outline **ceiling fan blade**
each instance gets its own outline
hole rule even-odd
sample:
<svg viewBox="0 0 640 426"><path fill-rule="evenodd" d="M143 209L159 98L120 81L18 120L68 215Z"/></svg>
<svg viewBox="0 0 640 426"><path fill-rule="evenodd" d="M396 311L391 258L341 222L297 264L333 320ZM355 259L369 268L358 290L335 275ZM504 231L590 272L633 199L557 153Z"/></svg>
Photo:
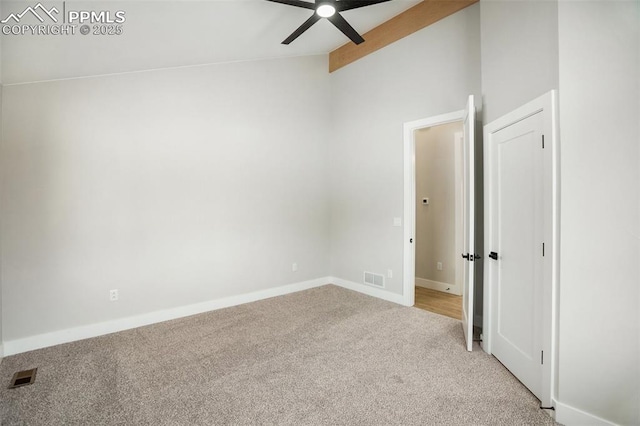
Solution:
<svg viewBox="0 0 640 426"><path fill-rule="evenodd" d="M365 41L357 32L339 13L335 13L333 16L326 18L333 24L356 44L360 44Z"/></svg>
<svg viewBox="0 0 640 426"><path fill-rule="evenodd" d="M279 3L292 6L300 7L312 10L315 10L315 4L300 0L266 0L269 1Z"/></svg>
<svg viewBox="0 0 640 426"><path fill-rule="evenodd" d="M344 11L358 8L372 5L389 1L391 0L341 0L334 3L337 11Z"/></svg>
<svg viewBox="0 0 640 426"><path fill-rule="evenodd" d="M281 43L287 45L297 38L314 24L321 18L315 13L306 21L288 37Z"/></svg>

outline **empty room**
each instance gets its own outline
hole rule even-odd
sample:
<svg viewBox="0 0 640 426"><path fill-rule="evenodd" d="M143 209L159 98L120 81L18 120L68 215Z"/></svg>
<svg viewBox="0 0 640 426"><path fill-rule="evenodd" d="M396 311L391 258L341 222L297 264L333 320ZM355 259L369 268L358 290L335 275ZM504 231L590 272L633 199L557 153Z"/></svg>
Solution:
<svg viewBox="0 0 640 426"><path fill-rule="evenodd" d="M260 425L433 425L640 425L640 3L634 0L259 0L0 1L0 425ZM430 135L448 128L437 153Z"/></svg>

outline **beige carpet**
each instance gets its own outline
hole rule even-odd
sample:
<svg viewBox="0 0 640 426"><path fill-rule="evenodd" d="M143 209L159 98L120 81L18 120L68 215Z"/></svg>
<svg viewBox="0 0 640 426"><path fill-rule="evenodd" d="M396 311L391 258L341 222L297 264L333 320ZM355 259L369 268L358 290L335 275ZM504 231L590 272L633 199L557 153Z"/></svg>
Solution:
<svg viewBox="0 0 640 426"><path fill-rule="evenodd" d="M286 425L465 425L520 425L555 424L538 406L538 401L496 360L478 349L470 354L463 349L461 324L453 319L413 308L406 308L333 286L326 286L302 292L92 339L39 350L5 358L0 367L0 413L3 425L240 425L253 424ZM14 372L38 366L36 383L12 390L6 388Z"/></svg>

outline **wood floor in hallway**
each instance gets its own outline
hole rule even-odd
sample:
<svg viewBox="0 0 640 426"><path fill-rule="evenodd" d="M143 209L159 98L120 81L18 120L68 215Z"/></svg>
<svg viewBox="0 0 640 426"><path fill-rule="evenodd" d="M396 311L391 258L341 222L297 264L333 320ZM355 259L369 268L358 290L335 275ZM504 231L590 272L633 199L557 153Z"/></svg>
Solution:
<svg viewBox="0 0 640 426"><path fill-rule="evenodd" d="M416 286L415 289L415 307L443 315L460 320L462 319L462 296L454 295L434 290Z"/></svg>

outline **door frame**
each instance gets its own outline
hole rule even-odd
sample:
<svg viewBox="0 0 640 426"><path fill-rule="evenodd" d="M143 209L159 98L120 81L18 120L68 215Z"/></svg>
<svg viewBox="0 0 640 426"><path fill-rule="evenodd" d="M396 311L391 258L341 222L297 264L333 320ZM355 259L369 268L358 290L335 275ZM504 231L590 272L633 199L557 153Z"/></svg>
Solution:
<svg viewBox="0 0 640 426"><path fill-rule="evenodd" d="M557 377L557 344L559 272L559 239L560 211L559 194L560 184L557 92L553 90L484 126L484 228L485 232L484 245L484 253L491 253L492 219L492 179L491 181L493 138L495 133L537 113L542 113L545 149L549 149L550 161L543 163L543 197L545 221L544 239L551 247L545 247L545 252L549 253L548 261L543 264L542 339L542 349L545 354L542 369L541 403L543 407L555 406L555 400ZM490 355L493 330L494 303L492 299L495 295L493 277L497 266L495 262L487 261L484 269L483 326L482 349Z"/></svg>
<svg viewBox="0 0 640 426"><path fill-rule="evenodd" d="M465 110L452 112L409 122L403 123L404 167L404 220L403 267L403 304L407 306L413 306L415 302L415 243L411 242L415 237L416 206L415 199L415 131L421 129L464 120Z"/></svg>
<svg viewBox="0 0 640 426"><path fill-rule="evenodd" d="M463 150L464 152L464 128L462 132L457 132L454 136L454 159L455 189L454 216L455 224L454 231L456 259L458 254L464 252L464 230L462 225L464 216L463 209L464 203L463 198L465 195L463 188L465 184L464 179ZM464 271L465 263L458 261L455 265L455 284L457 288L457 295L462 297L464 282Z"/></svg>

